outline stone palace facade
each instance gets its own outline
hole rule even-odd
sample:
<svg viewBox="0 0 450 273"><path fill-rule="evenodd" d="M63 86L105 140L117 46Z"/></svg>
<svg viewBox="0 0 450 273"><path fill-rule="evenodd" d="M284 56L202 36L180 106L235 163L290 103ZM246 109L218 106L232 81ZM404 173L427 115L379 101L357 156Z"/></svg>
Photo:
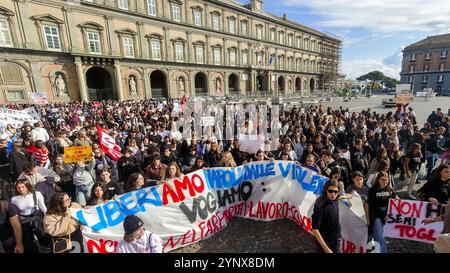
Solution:
<svg viewBox="0 0 450 273"><path fill-rule="evenodd" d="M30 92L46 93L49 101L127 99L192 96L246 96L259 94L274 95L306 95L326 84L324 75L338 69L341 41L331 36L289 20L285 17L278 17L265 12L262 0L252 0L247 6L230 0L2 0L0 4L0 103L21 102L30 101Z"/></svg>

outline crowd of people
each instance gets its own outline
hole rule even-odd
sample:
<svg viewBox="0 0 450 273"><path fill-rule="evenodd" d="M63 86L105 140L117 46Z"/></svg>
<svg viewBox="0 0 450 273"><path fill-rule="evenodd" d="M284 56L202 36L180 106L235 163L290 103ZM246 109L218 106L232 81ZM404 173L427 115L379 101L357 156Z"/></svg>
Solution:
<svg viewBox="0 0 450 273"><path fill-rule="evenodd" d="M194 136L182 138L183 127L174 127L175 118L171 115L174 105L171 100L163 105L160 101L146 100L120 102L106 101L98 103L75 102L34 106L41 116L41 120L33 125L24 121L23 126L15 128L9 124L1 129L0 142L0 252L40 252L45 245L53 252L66 252L71 247L68 241L79 242L82 248L81 224L69 215L69 209L94 206L115 198L123 193L157 185L190 172L207 167L234 167L254 161L273 160L290 160L331 179L324 186L324 193L316 202L312 218L313 230L321 249L326 252L338 252L340 230L335 201L356 191L363 199L367 217L369 236L379 242L383 253L388 251L383 233L389 198L397 198L405 190L406 194L403 198L418 199L434 203L448 204L450 171L450 119L439 108L430 115L425 124L417 124L413 109L382 114L367 109L358 113L343 109L323 109L321 105L312 105L305 108L294 107L279 114L280 138L276 140L275 148L254 153L241 151L238 135L234 140L218 140L212 133L198 139ZM93 150L93 160L86 162L64 163L64 147L91 146ZM99 141L97 125L106 130L122 149L122 156L117 160L102 150ZM144 230L138 219L131 219L127 242L151 235ZM262 130L247 117L243 125L244 132ZM445 220L444 232L450 233L449 216L427 221ZM412 191L420 179L428 181L416 192ZM24 108L28 105L7 105L12 109ZM131 247L123 243L119 249L123 252ZM155 245L148 249L160 249Z"/></svg>

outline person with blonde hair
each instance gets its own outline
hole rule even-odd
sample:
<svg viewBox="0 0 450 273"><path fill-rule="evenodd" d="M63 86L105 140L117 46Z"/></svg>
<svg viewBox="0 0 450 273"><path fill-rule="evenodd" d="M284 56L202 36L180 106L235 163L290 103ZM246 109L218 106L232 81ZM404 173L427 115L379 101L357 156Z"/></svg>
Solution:
<svg viewBox="0 0 450 273"><path fill-rule="evenodd" d="M236 167L237 165L231 153L227 151L222 153L221 165L223 165L223 167Z"/></svg>

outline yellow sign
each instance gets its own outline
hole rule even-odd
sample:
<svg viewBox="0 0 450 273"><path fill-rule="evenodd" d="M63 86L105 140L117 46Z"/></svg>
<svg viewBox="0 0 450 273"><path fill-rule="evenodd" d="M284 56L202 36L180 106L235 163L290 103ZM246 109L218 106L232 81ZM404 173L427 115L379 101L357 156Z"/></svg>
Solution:
<svg viewBox="0 0 450 273"><path fill-rule="evenodd" d="M90 146L76 146L72 147L65 147L64 150L64 162L67 163L73 163L78 162L91 161L93 157L92 152L92 147Z"/></svg>
<svg viewBox="0 0 450 273"><path fill-rule="evenodd" d="M405 104L410 104L413 100L413 94L409 93L403 93L401 94L397 94L396 99L396 104L407 105Z"/></svg>

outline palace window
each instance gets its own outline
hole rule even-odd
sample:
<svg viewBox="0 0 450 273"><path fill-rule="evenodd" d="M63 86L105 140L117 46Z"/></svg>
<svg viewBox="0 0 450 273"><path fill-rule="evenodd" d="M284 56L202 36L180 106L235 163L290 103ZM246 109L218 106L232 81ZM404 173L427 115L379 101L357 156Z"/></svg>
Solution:
<svg viewBox="0 0 450 273"><path fill-rule="evenodd" d="M52 26L43 26L43 29L46 43L48 50L60 51L61 49L61 44L60 40L58 27Z"/></svg>
<svg viewBox="0 0 450 273"><path fill-rule="evenodd" d="M155 16L157 15L157 13L156 0L147 0L148 14L148 15Z"/></svg>
<svg viewBox="0 0 450 273"><path fill-rule="evenodd" d="M0 46L5 47L12 47L13 45L12 39L11 37L11 33L8 21L5 19L0 19Z"/></svg>

